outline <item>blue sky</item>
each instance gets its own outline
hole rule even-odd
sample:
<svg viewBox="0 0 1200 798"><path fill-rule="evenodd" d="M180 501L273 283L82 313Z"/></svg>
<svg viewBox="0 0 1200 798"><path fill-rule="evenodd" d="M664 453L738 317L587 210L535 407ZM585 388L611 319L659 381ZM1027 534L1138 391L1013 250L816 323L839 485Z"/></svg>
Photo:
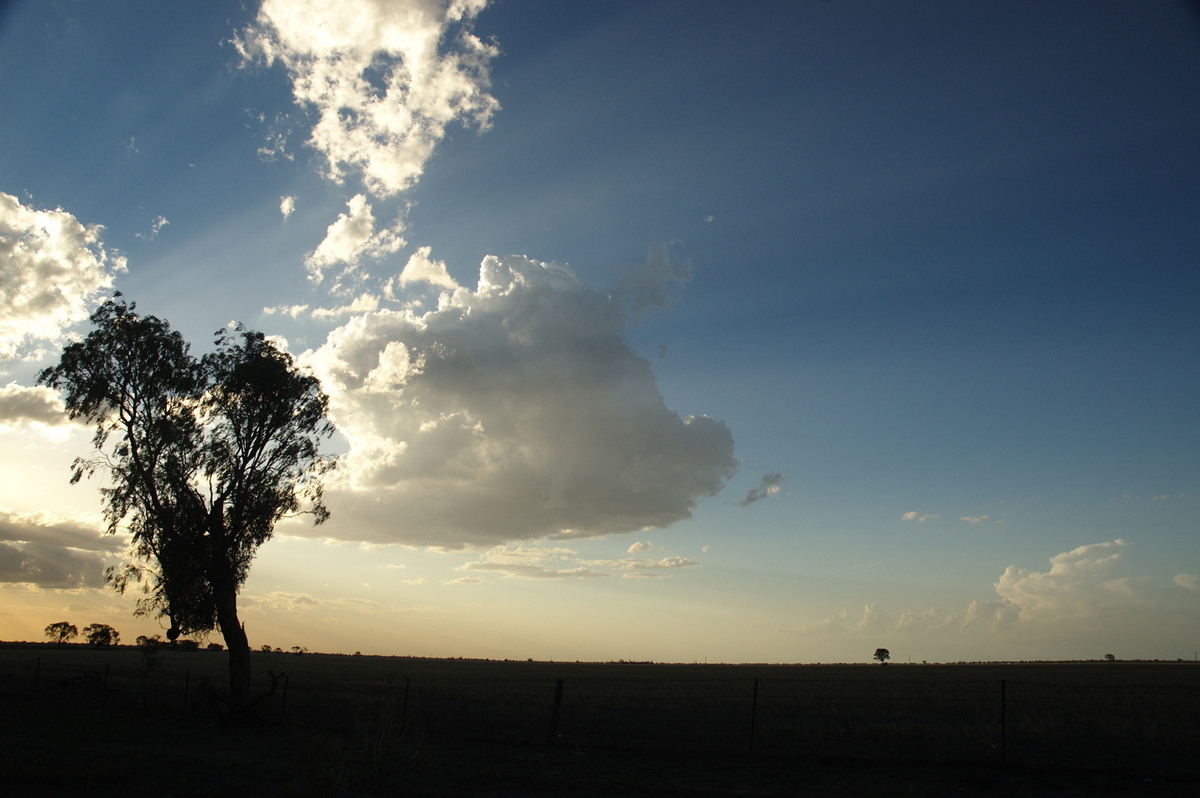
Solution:
<svg viewBox="0 0 1200 798"><path fill-rule="evenodd" d="M1200 13L1189 3L786 2L339 2L326 19L306 3L217 2L194 6L53 1L9 3L0 19L0 257L7 318L0 319L0 638L35 640L50 621L111 622L129 637L157 629L99 583L123 543L99 536L97 485L66 486L69 461L87 450L88 431L68 425L33 379L104 296L117 288L204 348L213 330L235 319L278 337L319 375L331 395L343 467L330 491L333 519L318 530L290 521L262 551L241 600L252 642L346 651L527 658L858 662L883 645L899 660L1193 656L1200 601L1197 267L1200 254Z"/></svg>

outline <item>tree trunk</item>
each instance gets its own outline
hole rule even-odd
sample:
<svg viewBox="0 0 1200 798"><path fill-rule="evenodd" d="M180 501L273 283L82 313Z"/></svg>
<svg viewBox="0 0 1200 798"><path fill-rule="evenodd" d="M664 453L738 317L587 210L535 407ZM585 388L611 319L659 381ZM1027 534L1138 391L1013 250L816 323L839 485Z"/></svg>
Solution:
<svg viewBox="0 0 1200 798"><path fill-rule="evenodd" d="M230 696L232 706L236 709L245 707L249 702L251 682L251 664L249 643L244 628L239 621L236 607L237 587L232 585L221 589L216 597L218 622L228 650L229 658Z"/></svg>

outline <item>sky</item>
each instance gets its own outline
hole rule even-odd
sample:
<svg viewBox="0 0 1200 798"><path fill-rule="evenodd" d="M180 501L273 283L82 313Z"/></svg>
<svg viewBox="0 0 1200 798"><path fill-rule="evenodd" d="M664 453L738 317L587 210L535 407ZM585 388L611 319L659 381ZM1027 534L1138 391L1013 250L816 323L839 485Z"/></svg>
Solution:
<svg viewBox="0 0 1200 798"><path fill-rule="evenodd" d="M128 540L101 534L99 478L69 486L70 461L89 452L91 436L36 379L114 290L172 324L200 354L231 320L265 332L322 380L336 428L324 526L289 518L260 551L239 601L251 644L388 655L681 662L864 662L881 646L898 662L1104 658L1194 659L1200 646L1200 312L1200 9L1188 2L876 0L579 0L217 0L201 4L19 0L0 5L0 615L0 640L39 640L49 622L111 623L126 640L163 631L102 582Z"/></svg>

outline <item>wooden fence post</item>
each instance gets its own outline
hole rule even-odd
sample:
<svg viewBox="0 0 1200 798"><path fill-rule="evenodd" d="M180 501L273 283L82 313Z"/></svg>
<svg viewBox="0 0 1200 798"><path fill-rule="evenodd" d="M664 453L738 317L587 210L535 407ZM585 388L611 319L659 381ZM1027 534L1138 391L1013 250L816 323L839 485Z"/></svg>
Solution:
<svg viewBox="0 0 1200 798"><path fill-rule="evenodd" d="M556 679L552 709L551 715L546 735L545 742L548 744L553 743L556 738L559 722L559 718L563 695L563 690L564 682L563 678Z"/></svg>

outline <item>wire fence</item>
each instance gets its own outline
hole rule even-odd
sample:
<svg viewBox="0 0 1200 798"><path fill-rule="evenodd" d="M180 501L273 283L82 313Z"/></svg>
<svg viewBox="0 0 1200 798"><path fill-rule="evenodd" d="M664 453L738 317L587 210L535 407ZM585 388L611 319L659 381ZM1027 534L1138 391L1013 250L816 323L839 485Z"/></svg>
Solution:
<svg viewBox="0 0 1200 798"><path fill-rule="evenodd" d="M1087 767L1118 764L1162 772L1195 772L1200 734L1200 669L1182 668L1170 678L1122 682L1116 670L1110 680L970 678L970 671L936 671L927 679L918 666L873 669L868 678L832 678L827 670L818 678L742 676L729 667L710 679L701 665L690 671L662 666L643 667L626 677L614 668L576 668L566 676L553 676L553 664L543 663L535 676L482 676L483 668L463 676L406 675L403 659L370 678L357 678L351 666L322 666L274 673L276 690L258 711L275 722L362 736L383 735L651 751L668 750L835 759L1013 763ZM68 657L40 657L23 665L25 685L39 693L149 712L191 714L217 710L225 673L225 655L198 651L159 669L151 657L121 659L82 667ZM275 663L294 666L298 660L280 654ZM23 679L9 662L9 678Z"/></svg>

